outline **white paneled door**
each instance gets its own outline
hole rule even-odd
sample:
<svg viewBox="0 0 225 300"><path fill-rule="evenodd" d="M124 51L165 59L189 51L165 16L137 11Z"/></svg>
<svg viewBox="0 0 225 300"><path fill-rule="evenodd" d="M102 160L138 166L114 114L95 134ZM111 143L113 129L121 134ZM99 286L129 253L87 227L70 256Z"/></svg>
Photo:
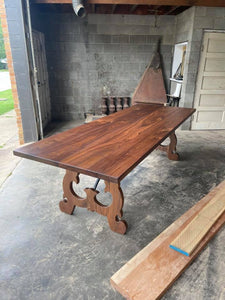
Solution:
<svg viewBox="0 0 225 300"><path fill-rule="evenodd" d="M225 129L225 33L205 33L204 36L197 80L195 97L194 106L196 109L192 123L192 129Z"/></svg>

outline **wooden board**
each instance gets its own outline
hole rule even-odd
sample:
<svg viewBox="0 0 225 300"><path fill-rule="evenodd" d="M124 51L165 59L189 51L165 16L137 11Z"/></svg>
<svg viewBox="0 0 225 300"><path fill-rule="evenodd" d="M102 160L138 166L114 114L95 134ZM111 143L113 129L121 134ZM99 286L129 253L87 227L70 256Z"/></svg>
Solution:
<svg viewBox="0 0 225 300"><path fill-rule="evenodd" d="M216 221L223 213L225 210L225 188L219 191L211 200L188 225L175 239L170 245L170 247L184 254L185 255L190 256L198 245Z"/></svg>
<svg viewBox="0 0 225 300"><path fill-rule="evenodd" d="M160 56L158 52L155 52L152 58L150 63L146 69L133 95L132 99L132 103L155 103L162 104L167 103L167 99L165 87L162 72L161 64L160 60Z"/></svg>
<svg viewBox="0 0 225 300"><path fill-rule="evenodd" d="M179 6L188 6L192 5L199 6L221 7L225 7L225 3L224 0L195 0L194 2L189 0L160 0L162 1L156 0L88 0L89 5L90 4L123 4L128 5L126 4L133 5L158 5ZM64 4L67 3L72 3L72 0L35 0L35 3L47 3L45 4L56 3Z"/></svg>
<svg viewBox="0 0 225 300"><path fill-rule="evenodd" d="M76 172L100 178L109 181L117 183L123 178L139 163L164 140L195 111L194 109L171 107L164 107L160 105L140 104L75 128L23 147L14 151L14 154L23 157L56 166Z"/></svg>
<svg viewBox="0 0 225 300"><path fill-rule="evenodd" d="M194 251L190 257L185 256L169 248L170 244L174 239L193 219L199 212L216 194L225 188L225 180L202 199L194 206L172 224L155 239L135 256L117 272L111 277L111 283L115 289L119 291L122 295L128 299L142 300L159 299L181 274L185 270L221 227L225 222L225 213L223 213Z"/></svg>

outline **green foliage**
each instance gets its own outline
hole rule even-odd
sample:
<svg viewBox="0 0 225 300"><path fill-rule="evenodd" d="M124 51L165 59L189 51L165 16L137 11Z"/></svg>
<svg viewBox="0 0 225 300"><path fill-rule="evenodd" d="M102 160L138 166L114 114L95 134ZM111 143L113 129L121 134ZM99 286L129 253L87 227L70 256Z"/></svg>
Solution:
<svg viewBox="0 0 225 300"><path fill-rule="evenodd" d="M3 35L2 31L1 20L0 18L0 59L4 58L6 57L4 43ZM0 62L0 69L2 69L6 66L5 65Z"/></svg>
<svg viewBox="0 0 225 300"><path fill-rule="evenodd" d="M14 108L14 104L12 94L12 90L10 90L12 89L0 92L0 98L5 99L5 98L8 99L4 101L0 101L0 115L1 115L13 109Z"/></svg>

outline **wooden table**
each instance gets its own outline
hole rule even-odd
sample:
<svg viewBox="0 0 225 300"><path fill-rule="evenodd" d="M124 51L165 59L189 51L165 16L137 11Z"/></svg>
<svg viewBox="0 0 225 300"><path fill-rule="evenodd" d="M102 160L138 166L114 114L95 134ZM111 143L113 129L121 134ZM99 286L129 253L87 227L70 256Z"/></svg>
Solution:
<svg viewBox="0 0 225 300"><path fill-rule="evenodd" d="M127 227L127 222L121 219L123 214L122 210L124 201L123 193L120 186L120 181L137 165L156 148L166 151L170 160L177 160L180 158L176 152L176 145L177 141L175 133L176 128L181 125L184 121L194 113L195 109L172 107L166 107L162 105L146 104L138 104L127 109L97 120L66 131L26 146L20 148L14 151L14 154L23 157L66 169L66 173L63 182L64 200L59 203L61 211L72 215L76 206L85 207L89 210L94 211L102 215L107 216L110 229L118 233L125 234ZM86 198L82 198L74 192L72 182L79 183L79 173L92 176L101 179L105 180L105 192L111 192L113 200L111 206L105 206L98 202L96 196L99 192L93 188L85 188ZM171 143L167 146L159 146L168 136Z"/></svg>

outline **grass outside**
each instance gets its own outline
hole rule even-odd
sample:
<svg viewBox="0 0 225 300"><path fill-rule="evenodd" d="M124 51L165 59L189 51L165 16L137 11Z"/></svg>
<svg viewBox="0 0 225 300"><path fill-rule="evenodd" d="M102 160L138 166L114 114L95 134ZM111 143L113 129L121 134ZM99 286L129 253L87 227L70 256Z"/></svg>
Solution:
<svg viewBox="0 0 225 300"><path fill-rule="evenodd" d="M0 72L9 72L9 70L7 69L0 69Z"/></svg>
<svg viewBox="0 0 225 300"><path fill-rule="evenodd" d="M0 99L4 98L8 99L4 101L0 101L0 115L1 115L13 109L14 109L14 104L12 94L12 90L11 89L4 91L0 92Z"/></svg>

